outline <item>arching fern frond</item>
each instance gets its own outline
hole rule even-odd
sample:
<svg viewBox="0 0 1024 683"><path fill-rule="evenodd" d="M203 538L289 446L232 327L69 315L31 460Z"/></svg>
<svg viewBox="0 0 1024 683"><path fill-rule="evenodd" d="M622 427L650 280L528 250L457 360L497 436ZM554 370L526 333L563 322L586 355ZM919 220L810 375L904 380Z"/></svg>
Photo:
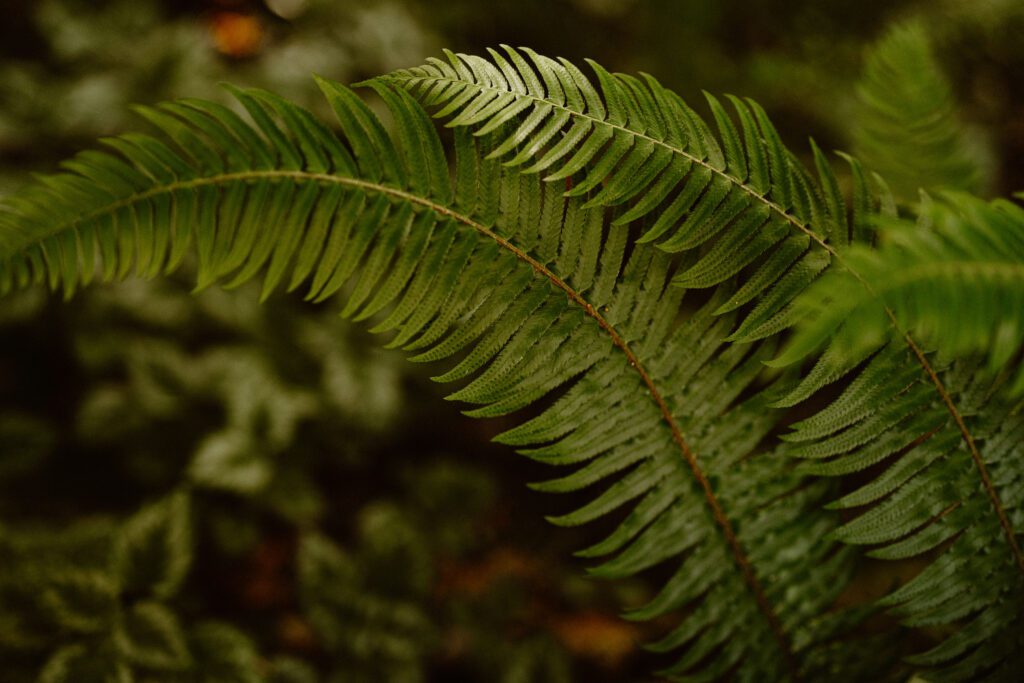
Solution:
<svg viewBox="0 0 1024 683"><path fill-rule="evenodd" d="M448 53L448 60L390 74L384 80L406 87L452 125L473 127L479 135L510 129L492 154L527 174L544 171L549 182L572 178L572 193L596 191L588 204L620 207L620 220L645 219L641 243L693 259L693 264L672 282L694 288L737 279L736 291L715 313L738 311L738 325L728 337L735 343L773 337L795 322L793 302L828 265L848 271L847 281L871 296L872 282L847 256L849 243L868 245L879 216L895 217L895 205L883 181L849 158L853 187L849 216L836 180L823 156L814 148L819 180L817 184L782 144L762 111L751 103L731 98L738 126L714 97L707 98L720 135L716 136L688 106L653 80L608 73L593 63L599 88L569 63L507 48L503 54L491 51L491 60ZM825 349L808 373L774 401L774 407L792 407L844 377L849 386L825 410L797 424L791 456L813 460L800 469L815 475L840 476L891 460L888 474L839 506L880 503L836 534L853 544L900 541L887 553L894 557L915 556L955 537L960 545L940 557L907 590L932 591L932 603L903 605L909 624L966 622L962 629L916 663L941 668L952 678L989 674L1000 680L1008 675L1022 615L1020 595L1024 564L1017 540L1020 466L1008 435L1015 433L1015 412L1007 413L984 382L971 382L966 367L924 352L891 309L881 309L896 336L889 348L852 353L838 345ZM984 548L990 554L970 565L951 561L966 549ZM893 603L909 599L903 590L889 599ZM978 576L990 582L979 591Z"/></svg>
<svg viewBox="0 0 1024 683"><path fill-rule="evenodd" d="M234 91L252 122L215 103L187 100L140 111L162 131L159 137L131 134L106 141L115 153L86 152L65 164L68 173L44 178L0 210L0 286L5 290L44 281L71 294L77 286L136 273L148 277L173 270L192 249L198 255L199 287L221 282L230 288L262 274L264 297L278 287L303 288L313 301L343 293L345 315L374 319L374 330L395 332L389 344L415 352L414 361L458 360L439 380L469 380L452 397L479 405L470 415L510 414L554 393L550 408L499 438L533 457L572 471L537 487L552 491L596 489L591 503L554 521L579 525L622 510L619 527L583 555L608 558L593 571L601 576L627 576L669 561L676 569L657 598L632 613L634 619L679 614L678 626L653 648L679 654L667 673L684 681L732 676L739 680L817 679L841 669L848 680L872 680L885 661L833 643L851 617L827 611L850 577L852 552L829 539L835 514L821 510L831 485L795 472L790 461L762 444L779 415L764 409L776 389L762 378L763 362L777 352L775 340L764 341L789 299L787 279L802 285L823 263L807 261L807 237L785 237L782 207L755 210L705 162L689 164L756 225L789 244L760 286L740 290L719 268L697 277L711 261L652 247L650 234L670 222L629 209L608 209L595 182L563 198L563 187L504 169L498 162L513 121L491 121L492 136L456 131L454 182L439 138L427 116L404 90L376 85L397 124L390 133L349 89L319 81L341 124L340 138L306 111L264 91ZM736 328L738 295L751 299L782 278L746 318L748 344L727 343ZM686 289L671 284L718 285L710 296L681 306ZM781 198L810 196L801 187L764 177ZM736 213L709 223L690 221L694 231L721 230ZM790 163L779 145L768 145L767 166ZM668 235L681 249L698 237L674 229ZM636 240L632 220L648 238ZM705 201L708 217L721 213Z"/></svg>
<svg viewBox="0 0 1024 683"><path fill-rule="evenodd" d="M855 151L864 163L882 174L900 196L912 202L916 200L919 189L945 189L977 192L987 187L988 166L992 163L984 144L962 120L949 82L935 58L927 31L920 21L895 25L868 51L862 77L857 89L858 103L853 120L852 134Z"/></svg>

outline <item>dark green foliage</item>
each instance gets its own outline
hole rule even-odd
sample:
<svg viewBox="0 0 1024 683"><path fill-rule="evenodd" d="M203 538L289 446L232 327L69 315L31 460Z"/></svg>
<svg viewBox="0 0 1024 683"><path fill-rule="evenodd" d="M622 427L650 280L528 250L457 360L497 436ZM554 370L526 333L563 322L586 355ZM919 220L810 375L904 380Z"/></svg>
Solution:
<svg viewBox="0 0 1024 683"><path fill-rule="evenodd" d="M117 527L106 523L82 524L59 534L20 534L4 532L0 538L0 606L5 618L0 649L6 675L11 681L31 680L38 670L38 680L48 683L102 683L141 680L194 682L255 680L255 655L250 642L230 626L211 622L185 625L177 613L176 596L190 567L193 550L188 494L180 492L146 507ZM45 661L40 672L37 661Z"/></svg>
<svg viewBox="0 0 1024 683"><path fill-rule="evenodd" d="M5 291L43 281L70 294L90 281L170 273L194 250L200 288L219 282L234 288L262 274L262 296L302 287L313 302L341 293L346 317L366 319L419 362L453 359L440 381L466 380L451 398L474 404L473 417L515 414L543 400L541 408L497 439L569 473L534 487L553 492L593 491L590 503L552 521L577 526L615 514L618 527L581 555L603 559L594 575L625 578L664 563L668 577L662 592L627 615L637 621L675 615L673 627L652 649L674 653L665 675L682 680L877 680L891 665L878 642L847 637L867 611L834 607L853 571L857 545L897 542L873 553L885 557L911 556L955 539L920 576L885 599L910 627L966 622L934 649L909 661L954 681L984 675L1009 681L1018 642L1022 579L1016 531L1022 495L1015 444L1017 411L1000 401L990 379L971 377L972 361L922 352L908 335L899 305L873 345L853 353L840 342L825 348L807 374L766 370L822 271L846 270L850 289L874 292L871 271L856 259L871 246L878 217L897 213L884 182L847 157L854 191L845 198L827 160L814 146L814 175L785 147L761 107L749 100L707 98L717 132L655 79L613 75L593 63L597 87L573 64L507 48L486 59L456 54L370 83L395 122L388 130L350 89L319 80L341 126L340 137L307 112L266 91L233 91L252 122L219 105L193 99L141 110L162 135L131 134L106 141L116 154L85 152L8 203L0 218L0 283ZM333 648L355 648L339 614L381 613L387 653L353 651L398 676L426 628L414 609L378 602L351 560L317 535L305 536L299 554L309 613ZM125 528L135 551L115 550L118 585L164 600L180 583L188 553L156 561L161 550L185 542L185 528L147 511ZM247 464L254 444L230 430L208 440L191 469L197 484L238 491L261 486L266 476ZM178 662L189 650L160 603L141 603L128 613L143 635L121 648L150 663ZM864 469L898 454L885 474L839 502L842 508L886 499L845 524L827 505L838 493L831 477ZM780 442L773 435L791 419L785 410L847 376L841 395ZM234 635L206 626L195 652L228 652L220 666L241 668L248 651ZM453 165L416 96L455 128ZM993 349L995 366L1017 361L1012 335ZM79 649L55 654L54 671L74 665ZM180 519L179 504L168 502L165 519ZM954 344L948 355L973 350Z"/></svg>

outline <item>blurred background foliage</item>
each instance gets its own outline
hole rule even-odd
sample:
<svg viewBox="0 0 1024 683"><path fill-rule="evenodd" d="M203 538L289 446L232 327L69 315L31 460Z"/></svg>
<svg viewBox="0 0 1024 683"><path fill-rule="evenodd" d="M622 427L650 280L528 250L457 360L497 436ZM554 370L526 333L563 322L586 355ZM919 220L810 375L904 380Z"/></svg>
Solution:
<svg viewBox="0 0 1024 683"><path fill-rule="evenodd" d="M0 303L0 663L5 681L541 681L642 681L658 663L638 646L660 627L620 621L616 613L651 594L642 578L614 584L593 582L571 552L600 538L601 529L553 529L542 518L571 508L573 501L551 501L523 485L548 476L543 467L488 443L504 423L464 419L429 379L437 368L410 365L362 329L337 318L338 303L316 306L280 295L261 307L253 290L192 292L187 269L173 278L95 288L67 303L33 290ZM177 97L223 98L218 81L268 88L327 116L309 74L350 82L421 62L444 47L471 53L505 42L576 60L592 56L614 70L651 73L696 104L702 89L750 96L763 104L794 148L812 134L825 149L853 149L890 177L899 196L913 195L917 169L899 167L899 148L877 142L912 127L914 88L942 93L949 108L923 135L956 137L963 154L944 161L965 186L990 196L1024 189L1024 4L1016 0L520 0L516 2L397 0L0 0L0 195L100 137L141 125L129 105ZM902 78L880 39L919 42L921 78ZM884 92L895 86L908 92L906 109L886 110ZM856 590L878 590L868 566Z"/></svg>

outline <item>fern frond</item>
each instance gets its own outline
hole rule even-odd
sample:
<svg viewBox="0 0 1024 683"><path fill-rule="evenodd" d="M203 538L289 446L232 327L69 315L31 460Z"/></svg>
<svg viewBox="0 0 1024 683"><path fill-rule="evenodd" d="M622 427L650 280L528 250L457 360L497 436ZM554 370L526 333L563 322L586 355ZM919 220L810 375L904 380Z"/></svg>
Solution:
<svg viewBox="0 0 1024 683"><path fill-rule="evenodd" d="M900 197L914 202L919 188L980 191L988 185L986 177L991 161L982 141L962 122L949 82L933 54L927 31L920 22L910 22L892 27L868 52L862 77L857 89L859 102L853 120L852 136L856 153L866 164L882 174Z"/></svg>
<svg viewBox="0 0 1024 683"><path fill-rule="evenodd" d="M708 98L719 137L677 97L653 81L609 74L594 63L599 89L568 63L505 48L505 54L491 51L492 61L460 54L384 77L406 88L456 126L471 126L486 134L506 125L510 131L493 154L528 173L544 171L548 182L570 177L573 192L595 191L589 205L621 206L623 220L646 219L640 244L652 243L667 253L684 253L693 263L672 282L697 288L736 278L738 289L714 313L739 311L739 323L728 339L738 342L775 337L798 319L792 302L832 263L848 272L854 299L872 291L871 273L861 273L847 245L867 244L880 217L897 215L885 182L848 156L853 184L849 215L834 175L820 151L813 147L820 182L816 183L785 149L764 113L752 103L730 98L740 125L733 122L715 98ZM1019 593L1024 567L1011 515L1021 508L1014 454L986 443L993 428L1006 429L998 402L979 399L986 387L966 381L962 368L924 352L890 309L881 309L898 334L890 348L864 347L857 353L838 345L826 349L806 376L774 400L775 407L790 407L808 398L828 384L846 378L849 385L840 397L817 415L799 423L792 440L802 443L786 453L811 460L800 471L820 476L840 476L895 458L890 476L857 499L864 505L891 495L900 503L882 504L836 534L846 542L856 544L901 540L892 556L914 556L958 535L965 547L992 549L991 560L979 575L993 578L995 588L963 610L934 616L939 623L977 615L988 631L967 625L918 664L958 671L999 673L1006 666L1021 616ZM976 568L936 560L932 574L978 598ZM962 505L971 512L943 535L947 507ZM926 482L896 498L905 483L920 472ZM984 640L1002 627L999 642ZM960 475L950 484L949 467ZM917 585L934 586L925 575ZM794 359L790 354L771 364Z"/></svg>
<svg viewBox="0 0 1024 683"><path fill-rule="evenodd" d="M345 315L376 320L373 330L395 332L389 345L416 351L415 361L459 359L439 380L469 380L452 397L478 405L470 415L509 414L554 393L550 408L499 438L531 456L572 471L537 488L553 491L594 489L593 501L555 523L582 524L622 510L617 530L582 554L608 558L593 571L600 576L627 576L668 561L677 569L656 599L631 613L635 619L680 613L679 625L653 648L681 653L668 673L681 680L706 680L731 675L744 680L816 679L837 665L831 642L849 619L825 614L850 577L852 553L827 537L835 525L834 513L821 511L831 486L794 471L789 460L762 444L779 416L765 409L775 388L762 380L763 362L777 352L774 340L758 342L792 297L825 264L819 253L809 265L807 236L786 237L774 224L791 224L780 204L753 203L753 184L736 191L719 161L675 161L676 170L707 176L707 192L736 207L732 215L667 233L679 249L636 237L628 223L635 221L648 235L673 221L623 208L604 209L610 186L622 199L636 188L583 181L565 198L561 186L503 168L495 159L505 153L512 115L489 121L493 136L457 131L454 182L438 136L426 114L404 90L376 84L397 125L390 133L350 90L324 80L319 81L341 124L340 139L310 114L267 92L233 91L253 122L212 103L189 100L141 110L162 132L160 137L132 134L106 141L115 154L87 152L66 163L67 173L49 177L5 205L0 215L0 284L4 291L42 281L71 294L80 285L138 274L147 278L172 270L193 250L198 254L199 286L235 286L263 274L263 297L280 287L306 287L306 297L317 301L343 293ZM737 321L735 287L728 271L743 268L723 247L710 251L725 264L705 273L692 254L670 254L708 240L688 231L721 231L738 215L751 228L763 225L786 250L771 260L784 289L769 289L776 278L760 274L762 286L742 293L749 301L767 289L745 345L727 343ZM773 135L759 158L748 162L778 200L810 201L797 176L770 175L792 163ZM682 308L685 289L671 284L719 285L708 300ZM699 189L684 209L718 215L709 199L697 206ZM615 121L626 111L617 103L607 114Z"/></svg>

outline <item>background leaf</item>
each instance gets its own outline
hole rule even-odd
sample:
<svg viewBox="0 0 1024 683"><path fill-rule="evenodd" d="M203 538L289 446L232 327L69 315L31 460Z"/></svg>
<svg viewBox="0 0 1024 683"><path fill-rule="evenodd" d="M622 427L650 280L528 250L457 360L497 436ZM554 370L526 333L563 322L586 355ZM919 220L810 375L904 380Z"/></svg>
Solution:
<svg viewBox="0 0 1024 683"><path fill-rule="evenodd" d="M182 584L191 565L193 549L188 495L184 493L176 493L141 510L126 522L115 541L114 566L124 592L137 595L151 595L158 598L167 598L173 596Z"/></svg>

